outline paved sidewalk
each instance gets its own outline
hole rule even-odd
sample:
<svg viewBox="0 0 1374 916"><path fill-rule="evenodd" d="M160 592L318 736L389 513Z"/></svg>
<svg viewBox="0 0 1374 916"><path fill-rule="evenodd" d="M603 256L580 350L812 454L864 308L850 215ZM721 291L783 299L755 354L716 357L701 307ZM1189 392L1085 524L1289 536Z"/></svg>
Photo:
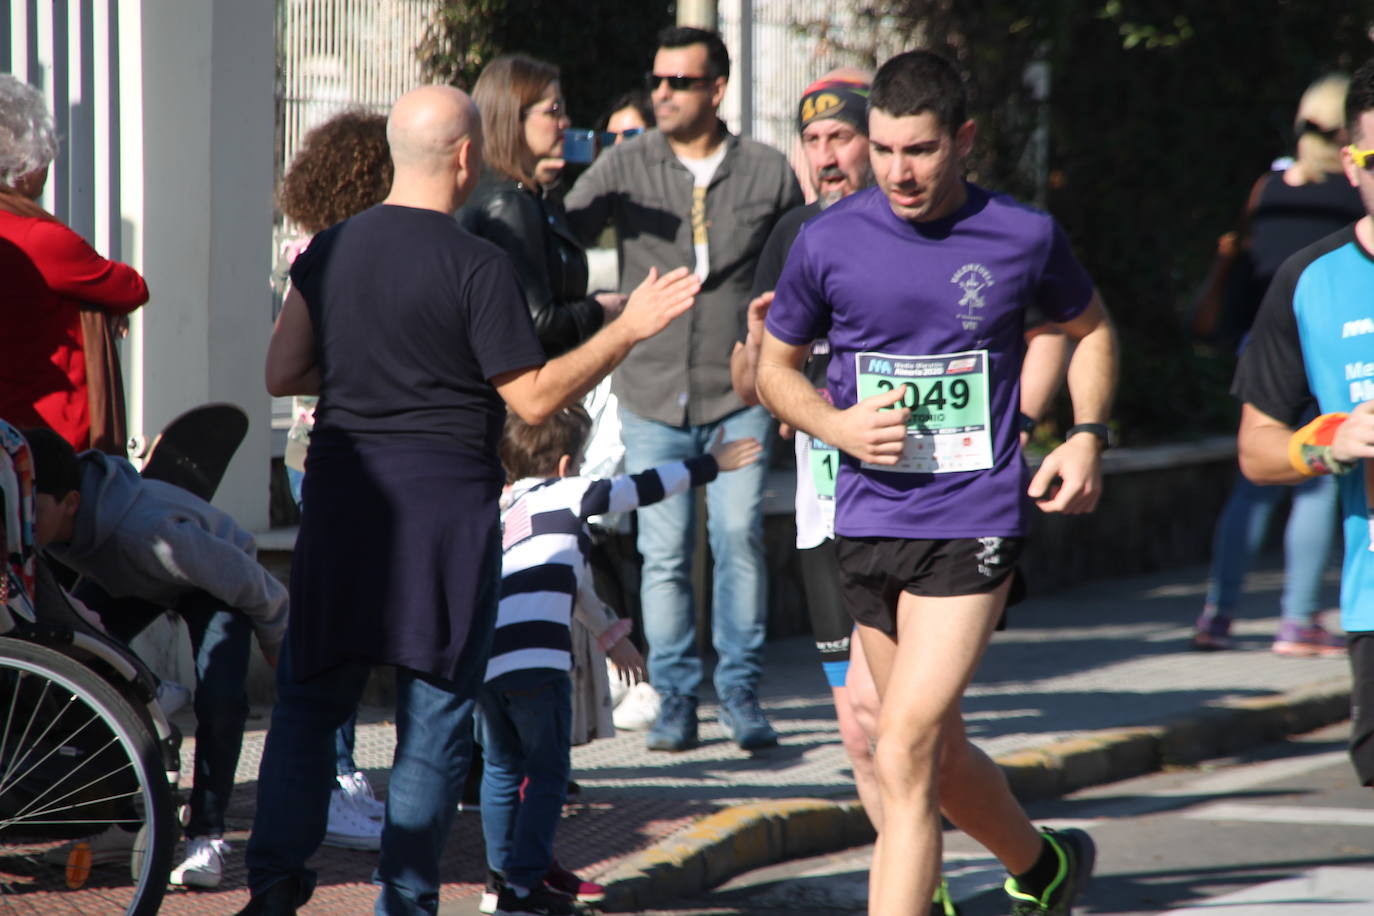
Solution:
<svg viewBox="0 0 1374 916"><path fill-rule="evenodd" d="M1196 568L1147 577L1097 583L1030 600L1012 611L1010 630L997 634L965 704L971 737L1002 764L1022 796L1044 796L1215 755L1343 718L1348 713L1349 675L1344 659L1287 659L1269 653L1281 576L1270 568L1251 576L1235 652L1201 654L1189 650L1191 624L1201 604L1205 570ZM564 865L608 885L607 909L630 911L698 891L738 871L792 856L812 854L867 841L871 837L856 801L814 647L801 638L770 644L762 698L783 738L780 747L751 756L735 747L715 720L715 704L703 701L701 747L679 755L646 752L641 734L628 733L573 750L575 776L584 788L583 800L569 806L557 842ZM266 710L254 710L230 819L234 851L225 882L216 893L169 891L163 914L232 914L246 902L241 845L251 824L256 773L266 719ZM321 883L305 914L371 912L373 854L324 848L314 859ZM460 812L444 863L443 914L474 913L484 871L479 816ZM384 710L363 710L358 731L358 760L383 792L394 737ZM1334 569L1323 597L1335 604Z"/></svg>

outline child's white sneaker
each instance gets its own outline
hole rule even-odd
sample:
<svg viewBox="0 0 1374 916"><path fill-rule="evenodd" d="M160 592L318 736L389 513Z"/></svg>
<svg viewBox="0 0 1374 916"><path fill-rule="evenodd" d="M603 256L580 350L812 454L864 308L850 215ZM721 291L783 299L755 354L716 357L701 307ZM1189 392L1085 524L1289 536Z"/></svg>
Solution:
<svg viewBox="0 0 1374 916"><path fill-rule="evenodd" d="M331 794L328 815L326 834L323 840L324 845L340 848L370 851L379 851L382 829L381 823L366 816L343 789L334 789Z"/></svg>
<svg viewBox="0 0 1374 916"><path fill-rule="evenodd" d="M647 728L656 721L660 708L660 697L656 690L647 682L642 682L633 686L613 711L613 723L617 729L636 730Z"/></svg>
<svg viewBox="0 0 1374 916"><path fill-rule="evenodd" d="M211 889L218 887L222 879L224 860L230 849L229 844L220 838L197 837L186 840L186 857L182 863L173 869L169 877L169 883L175 885Z"/></svg>
<svg viewBox="0 0 1374 916"><path fill-rule="evenodd" d="M365 774L361 771L356 771L351 775L338 775L337 780L339 787L365 816L374 820L383 820L385 815L385 803L377 799Z"/></svg>
<svg viewBox="0 0 1374 916"><path fill-rule="evenodd" d="M627 695L631 686L621 678L618 671L612 662L607 658L606 667L609 684L611 707L617 707Z"/></svg>

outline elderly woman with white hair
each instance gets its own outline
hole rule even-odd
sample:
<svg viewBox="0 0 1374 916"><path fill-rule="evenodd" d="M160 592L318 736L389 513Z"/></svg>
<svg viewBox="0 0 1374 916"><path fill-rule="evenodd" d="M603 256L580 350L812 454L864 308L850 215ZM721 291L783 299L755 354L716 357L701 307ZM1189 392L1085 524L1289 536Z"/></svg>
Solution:
<svg viewBox="0 0 1374 916"><path fill-rule="evenodd" d="M133 267L102 258L88 243L37 204L58 148L51 117L41 93L11 75L0 74L0 276L6 278L0 288L0 417L19 427L51 427L78 450L94 447L122 455L124 442L122 393L109 319L129 314L148 300L148 287Z"/></svg>

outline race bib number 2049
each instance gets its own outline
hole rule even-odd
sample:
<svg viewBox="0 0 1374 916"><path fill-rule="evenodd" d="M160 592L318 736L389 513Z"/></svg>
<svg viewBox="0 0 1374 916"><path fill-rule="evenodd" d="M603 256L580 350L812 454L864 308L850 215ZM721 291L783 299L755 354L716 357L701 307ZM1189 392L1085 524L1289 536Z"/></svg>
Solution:
<svg viewBox="0 0 1374 916"><path fill-rule="evenodd" d="M903 452L896 466L861 465L869 469L910 473L942 473L980 470L992 467L992 450L989 411L988 352L982 350L919 356L862 352L855 355L858 400L900 388L904 393L895 406L910 409Z"/></svg>

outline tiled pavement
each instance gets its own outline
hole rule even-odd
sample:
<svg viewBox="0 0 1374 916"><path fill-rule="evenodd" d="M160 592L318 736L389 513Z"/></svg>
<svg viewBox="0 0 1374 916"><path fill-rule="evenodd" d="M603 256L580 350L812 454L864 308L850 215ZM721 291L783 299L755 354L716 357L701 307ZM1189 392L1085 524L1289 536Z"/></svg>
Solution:
<svg viewBox="0 0 1374 916"><path fill-rule="evenodd" d="M1083 783L1115 779L1169 761L1222 752L1291 728L1306 728L1339 716L1349 689L1347 666L1341 659L1286 659L1268 653L1281 577L1271 569L1251 576L1246 600L1251 619L1238 622L1239 651L1201 655L1189 650L1188 637L1201 600L1205 570L1195 568L1133 579L1100 582L1028 601L1012 611L1011 629L997 635L964 704L971 737L1008 769L1014 785L1026 793L1047 794ZM585 877L611 880L622 909L689 890L729 871L796 848L833 848L848 836L834 818L811 816L837 810L854 823L853 791L814 648L801 638L769 645L763 701L782 736L781 746L755 755L743 753L726 738L707 696L702 708L701 747L671 756L647 752L640 734L628 733L573 750L575 777L585 789L582 798L568 807L556 844L562 862ZM247 901L241 849L252 820L256 774L268 710L255 708L239 768L239 785L229 815L234 852L222 887L214 892L170 891L161 912L205 916L234 913ZM375 891L369 883L373 854L325 848L312 861L321 878L305 914L370 913ZM443 914L474 913L484 869L479 817L460 812L444 859ZM382 795L394 737L384 709L363 709L359 718L357 759ZM785 821L801 810L791 825L792 839L780 845L776 828L752 847L729 835L746 828L752 811ZM71 894L63 894L64 912L90 912ZM807 805L771 804L789 799L813 800ZM1334 604L1334 570L1325 596ZM190 766L190 740L183 751L183 766Z"/></svg>

